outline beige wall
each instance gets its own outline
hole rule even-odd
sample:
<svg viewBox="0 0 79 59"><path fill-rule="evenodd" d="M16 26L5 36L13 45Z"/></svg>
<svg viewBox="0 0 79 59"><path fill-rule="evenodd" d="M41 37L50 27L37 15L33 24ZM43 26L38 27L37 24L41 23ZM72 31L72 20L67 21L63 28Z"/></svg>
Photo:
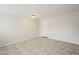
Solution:
<svg viewBox="0 0 79 59"><path fill-rule="evenodd" d="M47 19L40 19L39 22L39 36L47 36L48 34L48 26Z"/></svg>
<svg viewBox="0 0 79 59"><path fill-rule="evenodd" d="M0 46L2 46L16 42L21 41L26 39L26 40L37 36L38 34L38 23L36 19L34 19L36 20L25 17L21 17L7 16L0 16Z"/></svg>
<svg viewBox="0 0 79 59"><path fill-rule="evenodd" d="M0 16L0 46L2 46L16 42L32 38L33 37L34 37L38 36L38 32L40 36L48 36L49 38L53 38L58 40L70 42L79 44L79 12L75 12L73 13L68 14L57 16L58 17L53 17L45 19L39 19L39 23L38 24L38 20L31 19L26 17L21 17L7 16Z"/></svg>
<svg viewBox="0 0 79 59"><path fill-rule="evenodd" d="M45 21L40 20L44 23L47 22L48 26L47 25L48 30L47 28L48 32L47 30L46 36L48 36L50 38L58 40L65 41L73 43L79 44L79 12L75 12L73 13L67 14L54 17L49 18L45 19L47 20L43 19ZM43 24L43 25L42 29L45 29L43 30L42 31L41 29L42 36L44 34L45 36L45 33L42 33L43 32L45 32L46 27L47 26ZM45 27L44 28L44 26L45 26ZM48 34L47 35L47 33L48 33Z"/></svg>

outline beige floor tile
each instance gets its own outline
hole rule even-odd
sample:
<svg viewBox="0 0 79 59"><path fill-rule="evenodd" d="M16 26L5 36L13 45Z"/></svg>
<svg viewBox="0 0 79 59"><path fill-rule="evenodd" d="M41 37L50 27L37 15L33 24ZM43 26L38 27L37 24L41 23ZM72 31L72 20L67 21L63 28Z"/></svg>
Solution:
<svg viewBox="0 0 79 59"><path fill-rule="evenodd" d="M79 55L79 45L77 45L65 42L59 41L53 39L38 37L35 38L27 40L14 44L3 47L0 48L0 55Z"/></svg>
<svg viewBox="0 0 79 59"><path fill-rule="evenodd" d="M0 50L0 55L4 55L8 54L7 49L5 47L1 47Z"/></svg>

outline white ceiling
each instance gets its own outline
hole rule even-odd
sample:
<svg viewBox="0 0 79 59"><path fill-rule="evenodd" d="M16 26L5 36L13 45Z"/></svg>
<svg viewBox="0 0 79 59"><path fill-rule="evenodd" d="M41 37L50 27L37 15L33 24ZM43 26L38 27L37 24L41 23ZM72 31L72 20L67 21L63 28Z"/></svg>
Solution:
<svg viewBox="0 0 79 59"><path fill-rule="evenodd" d="M33 4L24 4L26 5L22 4L17 4L11 5L13 4L9 5L11 4L3 4L5 5L0 5L0 16L8 16L6 15L13 16L27 16L33 14L35 14L42 18L51 17L57 16L63 14L68 13L75 12L79 11L79 5L76 4L76 5L71 4L73 5L69 4L71 5L65 4L35 4L37 5Z"/></svg>

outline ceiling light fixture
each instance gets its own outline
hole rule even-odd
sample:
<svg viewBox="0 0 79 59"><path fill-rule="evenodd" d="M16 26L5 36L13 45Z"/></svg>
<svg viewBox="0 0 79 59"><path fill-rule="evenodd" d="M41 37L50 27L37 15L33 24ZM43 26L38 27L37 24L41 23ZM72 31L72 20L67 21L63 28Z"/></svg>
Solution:
<svg viewBox="0 0 79 59"><path fill-rule="evenodd" d="M33 19L37 16L33 14L33 15L30 16L32 17Z"/></svg>

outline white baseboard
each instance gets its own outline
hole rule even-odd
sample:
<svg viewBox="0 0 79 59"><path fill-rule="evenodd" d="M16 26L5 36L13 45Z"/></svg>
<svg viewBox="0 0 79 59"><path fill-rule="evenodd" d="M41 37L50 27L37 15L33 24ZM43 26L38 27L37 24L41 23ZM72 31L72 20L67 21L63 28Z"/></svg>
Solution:
<svg viewBox="0 0 79 59"><path fill-rule="evenodd" d="M13 42L7 43L3 45L0 46L1 47L2 47L13 44L21 42L25 40L28 40L39 36L34 36L32 37L31 37L27 39L26 38L21 40L18 40Z"/></svg>
<svg viewBox="0 0 79 59"><path fill-rule="evenodd" d="M65 42L73 44L79 45L79 41L72 41L68 40L58 39L57 37L57 39L49 36L48 38L56 40Z"/></svg>
<svg viewBox="0 0 79 59"><path fill-rule="evenodd" d="M12 42L5 44L0 46L1 47L13 44L21 42L25 40L31 39L36 37L40 37L38 36L34 36L32 37L31 37L27 39L26 38L21 40L19 40ZM58 39L51 37L47 36L48 38L61 41L70 43L79 45L79 42L78 41L74 41L64 40Z"/></svg>

